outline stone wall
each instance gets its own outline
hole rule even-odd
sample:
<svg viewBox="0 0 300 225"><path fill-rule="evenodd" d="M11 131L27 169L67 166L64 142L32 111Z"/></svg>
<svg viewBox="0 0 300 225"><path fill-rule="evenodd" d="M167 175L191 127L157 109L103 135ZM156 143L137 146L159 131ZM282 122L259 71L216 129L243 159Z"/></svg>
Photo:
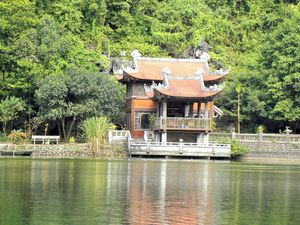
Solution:
<svg viewBox="0 0 300 225"><path fill-rule="evenodd" d="M21 151L32 151L32 157L64 157L68 158L87 157L94 157L111 158L126 157L127 153L126 149L121 145L115 145L103 146L99 151L95 153L90 150L90 145L85 143L83 144L79 144L49 144L39 145L27 144L15 146L10 144L1 146L0 150L4 150L11 151L16 149L16 151L20 150Z"/></svg>
<svg viewBox="0 0 300 225"><path fill-rule="evenodd" d="M233 134L227 133L212 133L210 136L210 140L219 142L221 141L234 139L238 141L242 145L246 147L249 151L245 157L246 158L271 158L294 159L300 159L300 135L294 134L295 135L277 134L241 134L231 133Z"/></svg>
<svg viewBox="0 0 300 225"><path fill-rule="evenodd" d="M299 144L291 143L278 143L280 142L275 143L269 142L255 142L239 141L239 143L246 147L249 151L245 157L252 158L283 158L300 159L300 142Z"/></svg>

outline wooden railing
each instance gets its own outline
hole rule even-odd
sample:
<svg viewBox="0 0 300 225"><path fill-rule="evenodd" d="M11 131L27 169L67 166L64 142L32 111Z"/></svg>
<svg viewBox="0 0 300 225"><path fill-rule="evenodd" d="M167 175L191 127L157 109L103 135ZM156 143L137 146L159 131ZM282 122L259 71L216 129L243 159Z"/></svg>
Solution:
<svg viewBox="0 0 300 225"><path fill-rule="evenodd" d="M210 119L196 118L173 117L168 117L165 119L162 117L156 117L154 121L154 130L170 129L171 130L189 130L187 129L194 130L210 130L211 128L211 121Z"/></svg>

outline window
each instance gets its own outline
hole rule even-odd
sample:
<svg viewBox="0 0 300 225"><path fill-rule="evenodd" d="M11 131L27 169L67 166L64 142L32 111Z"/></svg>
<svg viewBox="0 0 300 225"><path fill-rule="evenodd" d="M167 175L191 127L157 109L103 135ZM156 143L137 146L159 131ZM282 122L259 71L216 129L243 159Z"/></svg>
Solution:
<svg viewBox="0 0 300 225"><path fill-rule="evenodd" d="M141 129L149 129L150 127L150 114L143 114L141 117Z"/></svg>
<svg viewBox="0 0 300 225"><path fill-rule="evenodd" d="M134 129L137 130L146 130L150 129L150 118L153 113L147 112L135 112L134 115L135 115L134 120Z"/></svg>

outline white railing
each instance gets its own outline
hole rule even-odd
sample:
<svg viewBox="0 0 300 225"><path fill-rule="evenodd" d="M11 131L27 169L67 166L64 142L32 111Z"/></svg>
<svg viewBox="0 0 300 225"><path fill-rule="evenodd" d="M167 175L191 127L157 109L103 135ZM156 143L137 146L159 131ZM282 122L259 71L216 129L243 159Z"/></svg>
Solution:
<svg viewBox="0 0 300 225"><path fill-rule="evenodd" d="M263 133L255 134L239 133L241 134L235 133L211 133L210 135L210 139L214 141L219 141L223 140L234 139L244 141L250 141L248 142L254 141L273 142L285 142L296 143L300 143L300 135L298 134L279 134Z"/></svg>
<svg viewBox="0 0 300 225"><path fill-rule="evenodd" d="M130 146L130 155L147 155L176 156L209 157L230 157L231 151L231 146L228 144L217 144L213 143L203 144L205 143L199 144L195 143L175 142L169 142L165 143L157 142L132 142Z"/></svg>
<svg viewBox="0 0 300 225"><path fill-rule="evenodd" d="M182 130L186 129L205 130L210 130L211 128L211 121L210 119L198 118L194 118L174 117L169 117L165 118L161 117L156 117L154 121L154 130L171 129Z"/></svg>
<svg viewBox="0 0 300 225"><path fill-rule="evenodd" d="M111 143L114 141L121 141L132 140L131 136L130 131L126 130L109 130L108 135L108 142Z"/></svg>
<svg viewBox="0 0 300 225"><path fill-rule="evenodd" d="M176 146L180 145L185 146L205 146L224 147L230 147L230 144L222 144L213 142L207 143L201 143L183 142L168 142L164 143L160 142L154 142L150 141L148 142L138 141L134 141L133 140L132 145L144 145L148 144L154 146Z"/></svg>

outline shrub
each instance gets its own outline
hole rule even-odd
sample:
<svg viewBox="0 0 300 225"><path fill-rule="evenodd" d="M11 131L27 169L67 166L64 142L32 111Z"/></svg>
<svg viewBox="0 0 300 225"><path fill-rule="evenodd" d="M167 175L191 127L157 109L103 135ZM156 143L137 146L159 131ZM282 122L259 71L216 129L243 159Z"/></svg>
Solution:
<svg viewBox="0 0 300 225"><path fill-rule="evenodd" d="M111 123L108 117L93 117L87 119L82 123L81 128L82 129L84 133L84 137L87 142L91 144L91 149L94 154L98 153L99 149L103 147L107 142L108 135L108 131L112 129L115 129L115 125Z"/></svg>
<svg viewBox="0 0 300 225"><path fill-rule="evenodd" d="M245 146L241 145L238 141L233 139L230 144L231 144L231 157L240 157L245 155L248 151L248 150Z"/></svg>
<svg viewBox="0 0 300 225"><path fill-rule="evenodd" d="M6 137L14 144L18 144L23 143L27 136L28 135L20 130L12 130L10 134Z"/></svg>
<svg viewBox="0 0 300 225"><path fill-rule="evenodd" d="M225 144L230 144L231 146L231 158L238 158L243 156L248 153L249 150L244 146L240 144L237 140L234 139L230 140L225 140L221 142Z"/></svg>
<svg viewBox="0 0 300 225"><path fill-rule="evenodd" d="M0 132L0 142L4 142L8 141L8 140L7 136L3 133Z"/></svg>

